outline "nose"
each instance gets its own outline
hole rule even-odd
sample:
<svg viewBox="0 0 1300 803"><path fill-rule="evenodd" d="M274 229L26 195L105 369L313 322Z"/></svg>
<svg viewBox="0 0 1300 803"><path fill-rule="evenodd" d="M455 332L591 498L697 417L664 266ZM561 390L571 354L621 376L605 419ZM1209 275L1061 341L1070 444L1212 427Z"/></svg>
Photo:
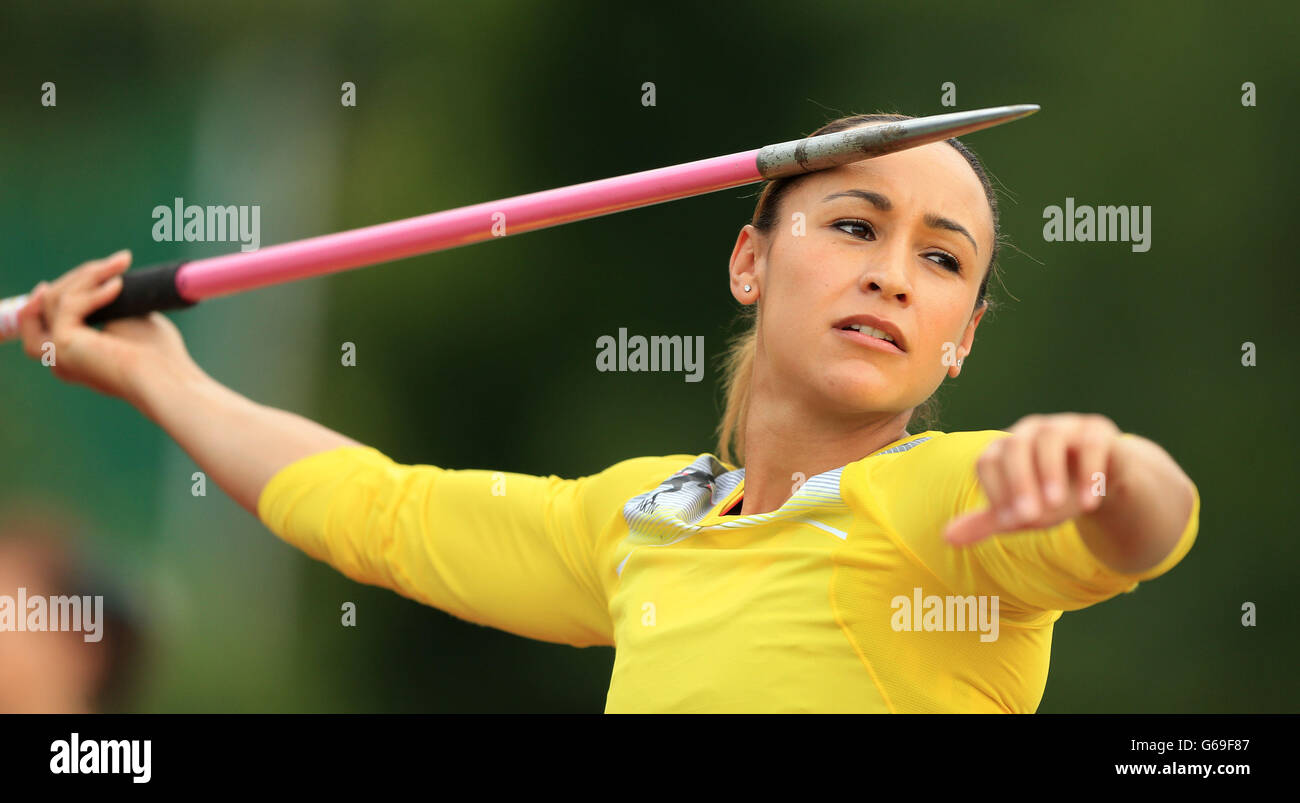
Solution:
<svg viewBox="0 0 1300 803"><path fill-rule="evenodd" d="M891 297L905 304L910 298L911 287L908 275L906 254L891 252L887 253L877 252L878 259L873 260L863 271L860 281L860 287L864 292L871 293L878 292L887 298Z"/></svg>

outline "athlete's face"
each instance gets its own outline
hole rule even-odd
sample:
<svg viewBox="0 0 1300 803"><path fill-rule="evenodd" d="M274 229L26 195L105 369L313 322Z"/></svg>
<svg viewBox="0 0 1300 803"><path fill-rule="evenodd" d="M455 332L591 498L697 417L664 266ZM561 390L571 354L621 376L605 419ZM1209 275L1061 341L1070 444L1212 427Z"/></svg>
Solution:
<svg viewBox="0 0 1300 803"><path fill-rule="evenodd" d="M992 214L981 183L966 160L951 145L936 143L810 175L797 182L781 201L777 226L765 235L746 225L732 255L731 284L738 301L759 304L756 380L803 396L805 401L831 413L850 415L870 411L902 412L920 404L937 389L946 373L955 377L960 368L952 363L968 354L985 306L975 309L976 296L987 269L994 236ZM893 344L865 332L847 328L856 323L893 334Z"/></svg>

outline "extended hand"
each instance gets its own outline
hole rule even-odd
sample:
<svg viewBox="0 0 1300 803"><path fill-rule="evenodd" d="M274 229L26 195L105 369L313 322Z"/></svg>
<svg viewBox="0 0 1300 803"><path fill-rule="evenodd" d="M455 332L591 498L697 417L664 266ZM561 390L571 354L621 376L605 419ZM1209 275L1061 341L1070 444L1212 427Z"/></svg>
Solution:
<svg viewBox="0 0 1300 803"><path fill-rule="evenodd" d="M944 539L955 545L972 544L999 533L1046 528L1099 509L1104 497L1093 488L1102 487L1116 440L1123 434L1111 420L1101 415L1064 413L1024 417L1009 429L1010 435L991 442L976 462L978 478L990 502L989 508L955 517L947 526Z"/></svg>

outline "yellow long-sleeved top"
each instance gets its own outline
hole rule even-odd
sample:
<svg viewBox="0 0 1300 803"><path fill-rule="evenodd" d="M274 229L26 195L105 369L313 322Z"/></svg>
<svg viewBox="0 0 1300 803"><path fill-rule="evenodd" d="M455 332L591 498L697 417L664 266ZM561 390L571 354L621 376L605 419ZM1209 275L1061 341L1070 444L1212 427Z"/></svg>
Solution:
<svg viewBox="0 0 1300 803"><path fill-rule="evenodd" d="M744 493L744 470L722 464L710 454L633 458L580 480L395 463L371 447L344 447L296 461L275 475L259 497L259 517L276 535L360 582L379 585L467 620L535 639L581 646L614 645L615 659L606 712L1034 712L1045 688L1053 624L1063 614L1115 596L1167 571L1191 549L1198 527L1199 491L1180 541L1162 563L1138 575L1114 572L1089 551L1072 521L1047 529L1001 535L965 548L950 547L941 536L949 519L988 505L974 466L985 446L1007 432L991 431L913 434L847 466L809 478L777 511L756 515L727 515Z"/></svg>

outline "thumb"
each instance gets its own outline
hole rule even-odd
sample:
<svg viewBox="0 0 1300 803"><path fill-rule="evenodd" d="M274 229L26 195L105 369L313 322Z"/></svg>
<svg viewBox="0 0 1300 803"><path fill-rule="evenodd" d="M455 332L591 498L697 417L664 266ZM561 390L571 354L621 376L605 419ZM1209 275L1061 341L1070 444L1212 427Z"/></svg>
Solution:
<svg viewBox="0 0 1300 803"><path fill-rule="evenodd" d="M40 315L41 311L41 304L44 294L49 286L48 282L40 281L28 296L23 308L19 312L20 318L32 315Z"/></svg>
<svg viewBox="0 0 1300 803"><path fill-rule="evenodd" d="M944 537L947 542L955 546L963 546L982 541L1000 530L994 511L990 508L987 509L959 516L950 521L945 531Z"/></svg>

